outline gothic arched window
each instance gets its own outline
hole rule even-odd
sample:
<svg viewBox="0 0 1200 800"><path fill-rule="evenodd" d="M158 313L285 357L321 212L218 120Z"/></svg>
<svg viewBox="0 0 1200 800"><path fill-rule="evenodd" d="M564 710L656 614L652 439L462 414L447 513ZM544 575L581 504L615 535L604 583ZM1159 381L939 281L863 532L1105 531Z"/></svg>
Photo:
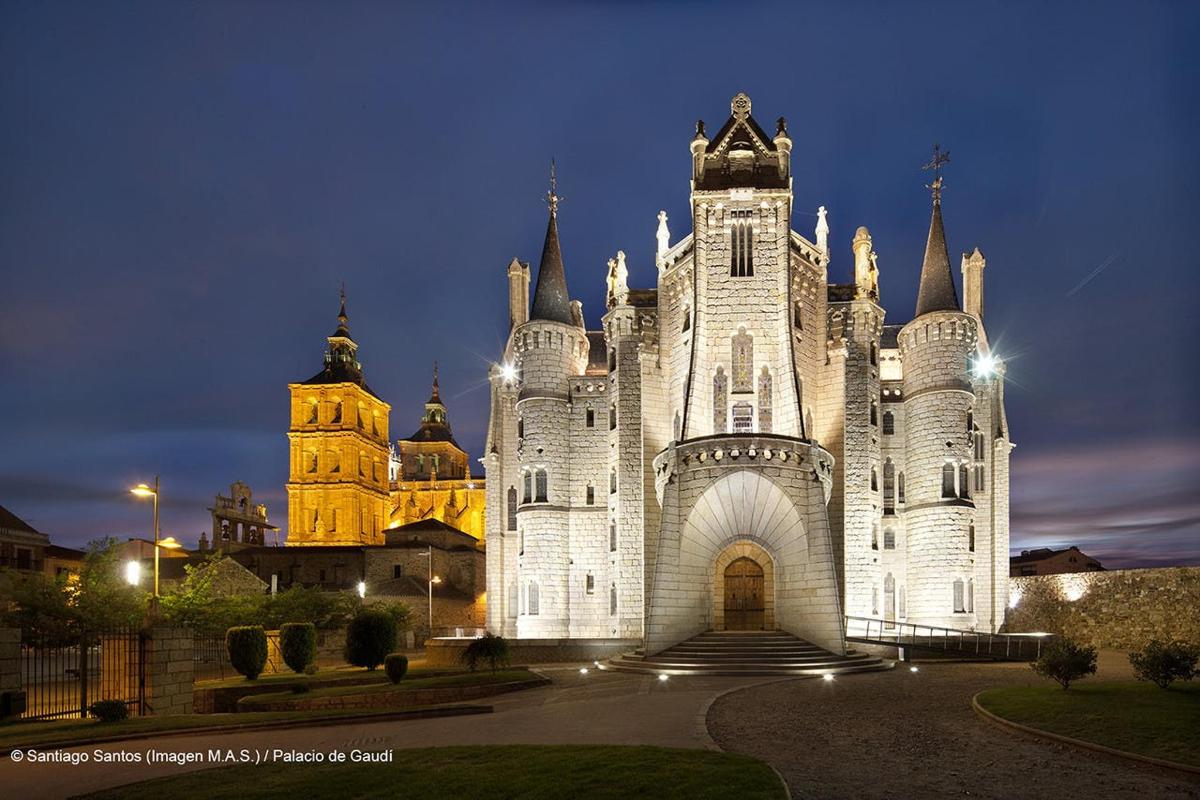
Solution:
<svg viewBox="0 0 1200 800"><path fill-rule="evenodd" d="M691 324L691 309L687 306L683 306L683 315L681 332L686 332L690 330Z"/></svg>
<svg viewBox="0 0 1200 800"><path fill-rule="evenodd" d="M758 383L759 431L767 433L772 431L772 378L768 369L765 365L760 372Z"/></svg>
<svg viewBox="0 0 1200 800"><path fill-rule="evenodd" d="M872 400L869 407L869 422L871 426L878 426L878 405L877 401Z"/></svg>
<svg viewBox="0 0 1200 800"><path fill-rule="evenodd" d="M883 504L884 514L893 514L895 509L895 468L892 460L889 457L885 462L883 480Z"/></svg>
<svg viewBox="0 0 1200 800"><path fill-rule="evenodd" d="M897 499L900 504L905 504L905 484L904 473L900 472L898 475L897 484Z"/></svg>
<svg viewBox="0 0 1200 800"><path fill-rule="evenodd" d="M535 502L547 502L548 492L548 477L545 469L538 469L535 474L535 487L536 491L535 498Z"/></svg>
<svg viewBox="0 0 1200 800"><path fill-rule="evenodd" d="M888 411L883 414L883 433L886 435L893 435L895 432L895 418L893 412Z"/></svg>
<svg viewBox="0 0 1200 800"><path fill-rule="evenodd" d="M971 553L975 551L976 543L976 534L975 527L973 524L968 526L968 549Z"/></svg>
<svg viewBox="0 0 1200 800"><path fill-rule="evenodd" d="M532 486L532 473L526 469L523 476L523 502L528 503L532 502L533 495Z"/></svg>
<svg viewBox="0 0 1200 800"><path fill-rule="evenodd" d="M512 531L517 529L517 491L515 487L509 487L507 494L507 530Z"/></svg>
<svg viewBox="0 0 1200 800"><path fill-rule="evenodd" d="M609 535L609 546L610 552L615 552L617 549L617 526L615 520L610 520Z"/></svg>
<svg viewBox="0 0 1200 800"><path fill-rule="evenodd" d="M884 550L895 550L895 531L891 528L886 528L884 531Z"/></svg>
<svg viewBox="0 0 1200 800"><path fill-rule="evenodd" d="M732 277L753 277L753 232L752 211L747 210L731 211L731 250L730 273Z"/></svg>
<svg viewBox="0 0 1200 800"><path fill-rule="evenodd" d="M955 477L956 472L954 464L947 462L943 464L942 473L942 498L952 498L956 497Z"/></svg>
<svg viewBox="0 0 1200 800"><path fill-rule="evenodd" d="M610 615L616 615L617 611L617 590L614 582L610 587Z"/></svg>
<svg viewBox="0 0 1200 800"><path fill-rule="evenodd" d="M732 391L736 393L753 391L753 337L747 333L745 327L740 327L737 334L731 339Z"/></svg>
<svg viewBox="0 0 1200 800"><path fill-rule="evenodd" d="M959 468L959 483L958 490L960 498L969 498L970 494L969 489L969 473L966 465L962 464Z"/></svg>
<svg viewBox="0 0 1200 800"><path fill-rule="evenodd" d="M727 432L727 399L728 381L722 366L717 366L713 381L713 429L715 434L722 434Z"/></svg>
<svg viewBox="0 0 1200 800"><path fill-rule="evenodd" d="M953 607L955 613L965 613L964 582L960 579L955 579L953 583Z"/></svg>
<svg viewBox="0 0 1200 800"><path fill-rule="evenodd" d="M870 472L870 491L878 491L879 488L878 483L878 473L877 469L873 466Z"/></svg>
<svg viewBox="0 0 1200 800"><path fill-rule="evenodd" d="M528 586L527 614L532 616L540 614L540 597L539 586L536 581L531 581Z"/></svg>

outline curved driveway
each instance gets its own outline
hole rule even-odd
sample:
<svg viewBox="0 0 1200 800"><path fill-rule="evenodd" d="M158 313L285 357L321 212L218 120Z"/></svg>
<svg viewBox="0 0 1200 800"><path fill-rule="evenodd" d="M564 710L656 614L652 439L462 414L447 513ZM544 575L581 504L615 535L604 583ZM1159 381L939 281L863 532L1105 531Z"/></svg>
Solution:
<svg viewBox="0 0 1200 800"><path fill-rule="evenodd" d="M715 701L708 714L708 730L721 748L765 759L783 775L795 799L862 800L890 798L990 798L1001 799L1070 798L1200 798L1200 781L1069 747L1021 736L979 718L969 706L973 693L992 686L1043 683L1025 664L979 664L925 663L914 674L903 663L890 673L869 673L828 682L807 680L776 683L729 693ZM1096 680L1129 678L1122 655L1105 652Z"/></svg>

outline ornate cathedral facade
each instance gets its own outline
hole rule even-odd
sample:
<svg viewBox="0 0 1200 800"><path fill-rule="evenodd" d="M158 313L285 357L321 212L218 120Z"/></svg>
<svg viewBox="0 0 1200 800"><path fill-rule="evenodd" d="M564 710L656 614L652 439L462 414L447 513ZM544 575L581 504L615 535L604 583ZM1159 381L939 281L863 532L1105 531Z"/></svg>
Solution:
<svg viewBox="0 0 1200 800"><path fill-rule="evenodd" d="M749 97L737 95L726 123L710 139L701 122L691 143L691 233L674 242L660 213L655 255L657 286L631 289L623 252L610 262L603 330L587 331L580 304L568 295L555 192L531 304L529 266L515 260L508 266L510 331L502 362L491 371L491 417L484 461L487 478L487 619L491 631L521 638L641 638L649 654L711 629L783 629L835 653L844 652L846 617L918 622L985 631L999 630L1007 603L1009 437L1003 404L1003 366L992 356L983 325L983 257L977 249L961 261L964 303L959 303L943 228L940 175L933 181L933 208L914 316L902 325L887 320L877 284L879 266L867 227L858 228L845 252L853 262L852 283L831 282L830 269L844 271L821 206L813 239L792 230L792 143L782 118L771 137L753 119Z"/></svg>
<svg viewBox="0 0 1200 800"><path fill-rule="evenodd" d="M336 331L330 336L322 370L306 381L289 384L290 397L288 509L288 545L384 545L387 531L434 519L482 541L484 536L484 480L471 477L468 454L455 442L441 395L435 366L432 389L418 431L392 446L389 442L389 406L367 385L356 342L351 338L343 293Z"/></svg>

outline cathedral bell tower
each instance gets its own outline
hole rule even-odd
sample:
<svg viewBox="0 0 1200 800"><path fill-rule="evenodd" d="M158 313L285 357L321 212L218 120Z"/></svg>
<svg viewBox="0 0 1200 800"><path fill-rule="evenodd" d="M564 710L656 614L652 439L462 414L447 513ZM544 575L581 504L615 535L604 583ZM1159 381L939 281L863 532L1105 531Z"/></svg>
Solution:
<svg viewBox="0 0 1200 800"><path fill-rule="evenodd" d="M390 407L367 386L357 355L358 344L350 336L343 289L336 331L328 337L323 369L305 382L288 384L291 398L288 499L288 544L382 544L388 494L388 426Z"/></svg>

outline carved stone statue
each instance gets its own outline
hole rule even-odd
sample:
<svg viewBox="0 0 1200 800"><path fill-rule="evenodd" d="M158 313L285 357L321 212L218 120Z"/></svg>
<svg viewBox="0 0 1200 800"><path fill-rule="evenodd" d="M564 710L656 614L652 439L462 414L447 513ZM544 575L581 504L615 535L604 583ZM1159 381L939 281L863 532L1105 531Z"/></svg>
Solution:
<svg viewBox="0 0 1200 800"><path fill-rule="evenodd" d="M610 258L607 263L608 269L606 280L607 285L606 302L606 306L611 309L616 303L617 264L616 258Z"/></svg>
<svg viewBox="0 0 1200 800"><path fill-rule="evenodd" d="M626 263L624 251L619 250L616 257L615 278L615 299L618 304L623 305L627 304L629 295L628 278L629 273Z"/></svg>
<svg viewBox="0 0 1200 800"><path fill-rule="evenodd" d="M828 254L828 244L829 226L827 220L827 214L826 209L823 205L819 207L817 215L818 219L815 232L816 238L816 245L827 258Z"/></svg>

